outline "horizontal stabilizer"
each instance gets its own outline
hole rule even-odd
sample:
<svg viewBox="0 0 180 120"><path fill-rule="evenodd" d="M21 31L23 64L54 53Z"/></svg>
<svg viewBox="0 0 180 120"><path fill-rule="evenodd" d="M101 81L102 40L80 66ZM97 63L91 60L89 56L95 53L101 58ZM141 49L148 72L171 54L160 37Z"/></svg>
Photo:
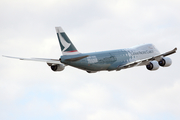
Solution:
<svg viewBox="0 0 180 120"><path fill-rule="evenodd" d="M68 59L65 60L67 61L71 61L71 62L80 60L89 56L90 55L86 55L86 56L77 57Z"/></svg>

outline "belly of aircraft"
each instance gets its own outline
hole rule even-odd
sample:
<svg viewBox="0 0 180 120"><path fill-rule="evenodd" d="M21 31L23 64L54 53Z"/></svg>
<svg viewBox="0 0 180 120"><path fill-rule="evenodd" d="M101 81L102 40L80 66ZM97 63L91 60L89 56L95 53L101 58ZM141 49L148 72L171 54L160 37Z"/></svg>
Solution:
<svg viewBox="0 0 180 120"><path fill-rule="evenodd" d="M97 64L76 64L78 65L74 64L71 64L71 66L84 70L89 71L96 71L107 70L107 68L112 64L101 64L95 63Z"/></svg>

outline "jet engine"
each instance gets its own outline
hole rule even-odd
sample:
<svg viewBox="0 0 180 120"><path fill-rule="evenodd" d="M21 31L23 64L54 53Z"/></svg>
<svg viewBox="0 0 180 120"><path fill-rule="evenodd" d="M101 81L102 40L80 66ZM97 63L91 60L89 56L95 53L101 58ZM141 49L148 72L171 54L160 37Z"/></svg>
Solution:
<svg viewBox="0 0 180 120"><path fill-rule="evenodd" d="M167 67L171 65L172 64L172 60L168 57L164 57L159 61L159 65L163 67Z"/></svg>
<svg viewBox="0 0 180 120"><path fill-rule="evenodd" d="M150 63L146 65L146 68L149 70L154 71L152 70L157 70L159 67L159 65L157 61L150 61L152 62L148 62Z"/></svg>
<svg viewBox="0 0 180 120"><path fill-rule="evenodd" d="M60 71L64 70L65 66L64 64L55 64L57 65L52 65L51 68L53 71Z"/></svg>

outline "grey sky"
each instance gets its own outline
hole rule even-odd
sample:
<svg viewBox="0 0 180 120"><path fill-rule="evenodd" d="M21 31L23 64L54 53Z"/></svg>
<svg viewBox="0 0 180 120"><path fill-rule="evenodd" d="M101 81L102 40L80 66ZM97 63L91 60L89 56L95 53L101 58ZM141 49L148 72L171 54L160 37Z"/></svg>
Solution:
<svg viewBox="0 0 180 120"><path fill-rule="evenodd" d="M171 56L173 62L172 66L151 72L144 67L140 67L124 70L117 72L100 72L93 74L89 74L85 72L68 66L61 72L52 72L46 63L15 60L1 57L0 62L0 119L5 120L16 119L20 120L29 119L45 119L79 120L120 120L157 120L161 119L166 120L180 120L180 92L179 59L180 57L178 49L177 53ZM31 57L54 58L59 58L61 54L55 30L55 26L61 26L65 31L73 43L80 52L90 52L107 50L125 48L144 43L153 43L161 52L165 52L176 47L180 48L180 15L179 0L153 0L149 1L135 0L102 0L104 1L88 0L83 1L81 0L53 0L49 1L35 0L28 1L24 0L0 0L0 34L0 55L10 55L20 57Z"/></svg>

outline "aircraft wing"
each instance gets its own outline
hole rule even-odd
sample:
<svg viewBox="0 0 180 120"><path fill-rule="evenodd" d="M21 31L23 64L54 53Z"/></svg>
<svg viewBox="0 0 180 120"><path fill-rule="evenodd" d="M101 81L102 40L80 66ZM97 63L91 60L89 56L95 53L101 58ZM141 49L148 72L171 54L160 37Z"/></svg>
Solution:
<svg viewBox="0 0 180 120"><path fill-rule="evenodd" d="M17 57L5 56L3 54L3 57L12 58L22 60L36 61L42 62L46 62L48 65L57 64L62 64L59 59L53 59L39 58L21 58Z"/></svg>
<svg viewBox="0 0 180 120"><path fill-rule="evenodd" d="M176 53L177 48L175 48L172 50L159 55L145 59L139 60L129 63L128 63L124 65L118 66L117 68L117 72L119 70L128 68L133 67L140 65L145 65L149 63L149 61L158 60L156 59L161 59L161 57L163 57Z"/></svg>

